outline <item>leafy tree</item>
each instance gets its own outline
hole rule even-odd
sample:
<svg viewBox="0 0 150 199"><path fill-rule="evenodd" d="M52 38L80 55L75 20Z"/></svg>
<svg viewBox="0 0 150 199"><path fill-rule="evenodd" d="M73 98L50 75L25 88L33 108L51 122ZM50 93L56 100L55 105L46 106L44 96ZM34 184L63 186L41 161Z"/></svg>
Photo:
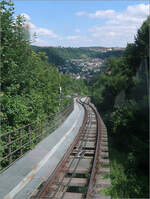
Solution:
<svg viewBox="0 0 150 199"><path fill-rule="evenodd" d="M118 172L116 176L113 173L116 169L112 165L112 189L111 188L112 197L119 198L148 198L148 122L148 99L147 84L149 76L148 73L149 69L148 64L149 56L148 52L149 34L150 19L149 16L138 31L133 44L128 44L122 56L118 59L112 57L105 61L105 70L100 74L98 79L91 85L92 91L92 99L102 114L108 129L109 135L111 150L115 151L116 159L110 150L110 156L113 165L114 159L118 168L120 164L124 167L123 168L118 175L126 176L122 179L117 178ZM122 103L118 103L116 99L122 91L125 95ZM121 186L126 183L125 189ZM122 157L117 158L122 155Z"/></svg>
<svg viewBox="0 0 150 199"><path fill-rule="evenodd" d="M74 80L70 77L65 75L60 75L57 68L51 64L48 63L48 57L46 57L44 52L34 52L31 47L28 27L25 26L25 20L21 15L14 19L14 4L9 0L2 0L0 3L0 11L2 24L1 25L1 61L0 65L1 69L1 90L0 94L1 110L0 114L1 118L1 134L5 133L10 130L16 129L29 123L36 122L35 129L37 124L39 126L42 119L59 111L70 103L70 99L65 97L66 95L70 95L75 92L83 94L86 89L84 82L82 80L78 81ZM2 157L8 153L8 148L3 147L7 142L7 140L3 138L0 142L0 156ZM24 143L28 141L28 136L27 131L25 128L22 132L22 136L24 136ZM20 136L20 131L15 131L12 135L12 139L15 140ZM19 145L16 140L13 145L14 150L18 149ZM8 160L4 160L1 166L8 166ZM26 151L31 148L29 146L25 146L22 150ZM19 154L15 152L13 159L17 158ZM60 84L62 87L62 91L61 96L59 90ZM36 144L33 140L32 147ZM56 55L52 55L56 58Z"/></svg>

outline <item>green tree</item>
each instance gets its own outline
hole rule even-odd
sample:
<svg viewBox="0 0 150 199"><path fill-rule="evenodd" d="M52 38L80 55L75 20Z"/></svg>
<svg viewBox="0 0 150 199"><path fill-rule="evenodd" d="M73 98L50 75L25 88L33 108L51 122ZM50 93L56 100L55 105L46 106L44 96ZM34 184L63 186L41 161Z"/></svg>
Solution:
<svg viewBox="0 0 150 199"><path fill-rule="evenodd" d="M105 70L100 74L98 79L91 85L93 95L92 96L93 101L95 102L99 110L102 114L108 129L110 144L111 147L110 156L112 163L111 169L112 185L111 193L113 198L148 198L148 152L149 148L148 143L148 99L147 84L149 76L148 73L149 69L148 64L149 56L148 52L150 19L149 16L138 31L133 44L128 44L122 56L118 59L111 57L105 63ZM118 103L120 100L116 100L121 92L124 92L124 96L123 103ZM123 168L115 176L116 169L120 164ZM118 175L124 176L124 179L118 178ZM123 183L127 186L122 187ZM116 157L113 155L114 150Z"/></svg>

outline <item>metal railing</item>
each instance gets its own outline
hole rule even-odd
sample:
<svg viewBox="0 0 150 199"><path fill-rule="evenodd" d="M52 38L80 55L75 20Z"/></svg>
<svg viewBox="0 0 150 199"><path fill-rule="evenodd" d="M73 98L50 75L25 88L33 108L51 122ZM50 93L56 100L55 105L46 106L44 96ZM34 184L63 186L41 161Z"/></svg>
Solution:
<svg viewBox="0 0 150 199"><path fill-rule="evenodd" d="M61 111L42 120L38 121L36 121L27 125L14 130L0 135L0 173L9 166L15 161L22 156L28 151L31 149L44 138L54 131L55 129L59 127L68 116L73 110L74 107L73 98L70 105L66 107Z"/></svg>

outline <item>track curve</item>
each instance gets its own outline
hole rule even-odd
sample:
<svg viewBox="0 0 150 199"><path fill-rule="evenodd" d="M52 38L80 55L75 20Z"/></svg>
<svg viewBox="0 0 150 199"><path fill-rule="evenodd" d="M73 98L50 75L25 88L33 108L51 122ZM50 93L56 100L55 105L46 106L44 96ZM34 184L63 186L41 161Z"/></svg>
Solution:
<svg viewBox="0 0 150 199"><path fill-rule="evenodd" d="M78 134L65 155L55 170L52 174L42 186L36 196L32 196L31 198L42 199L46 198L53 199L84 199L82 198L90 199L94 199L95 189L96 176L99 169L99 160L101 148L101 144L100 146L102 135L102 130L101 119L95 107L90 102L89 98L87 98L83 101L80 97L76 101L83 106L85 110L85 114L82 127L80 129Z"/></svg>

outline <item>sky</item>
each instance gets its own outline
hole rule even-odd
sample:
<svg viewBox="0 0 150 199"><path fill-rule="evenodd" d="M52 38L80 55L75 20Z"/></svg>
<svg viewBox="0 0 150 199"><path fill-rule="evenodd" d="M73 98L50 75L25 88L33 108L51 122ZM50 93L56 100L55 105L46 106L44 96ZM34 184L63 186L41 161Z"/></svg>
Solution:
<svg viewBox="0 0 150 199"><path fill-rule="evenodd" d="M32 36L35 32L37 36L36 38L31 37L32 43L33 45L42 46L53 46L76 47L101 46L108 47L125 47L129 43L134 43L134 37L142 24L149 14L149 1L147 0L139 1L141 0L115 0L117 1L109 0L104 1L100 0L95 1L93 0L46 0L14 0L15 10L15 15L23 15L26 20L25 24L29 27Z"/></svg>

